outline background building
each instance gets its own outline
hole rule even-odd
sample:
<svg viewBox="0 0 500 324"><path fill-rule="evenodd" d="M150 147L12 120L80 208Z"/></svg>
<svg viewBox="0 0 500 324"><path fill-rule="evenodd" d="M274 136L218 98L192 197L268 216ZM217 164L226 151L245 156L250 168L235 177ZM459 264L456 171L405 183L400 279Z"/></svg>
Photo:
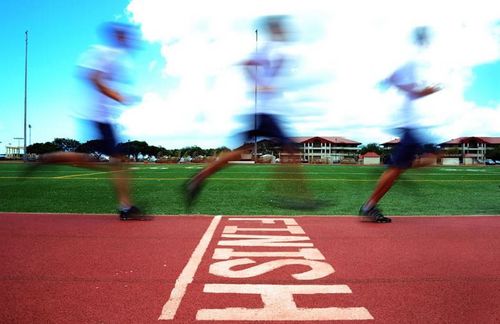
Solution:
<svg viewBox="0 0 500 324"><path fill-rule="evenodd" d="M486 156L489 151L500 148L500 137L459 137L440 144L446 155L458 157L461 164L471 164L484 163L487 157Z"/></svg>
<svg viewBox="0 0 500 324"><path fill-rule="evenodd" d="M378 154L374 152L367 152L366 154L360 155L359 160L363 165L379 165L381 162L381 156Z"/></svg>
<svg viewBox="0 0 500 324"><path fill-rule="evenodd" d="M292 140L297 143L298 143L301 156L301 160L310 163L339 163L345 161L350 161L354 162L357 155L358 146L362 143L342 137L322 137L316 136L314 137L293 137Z"/></svg>

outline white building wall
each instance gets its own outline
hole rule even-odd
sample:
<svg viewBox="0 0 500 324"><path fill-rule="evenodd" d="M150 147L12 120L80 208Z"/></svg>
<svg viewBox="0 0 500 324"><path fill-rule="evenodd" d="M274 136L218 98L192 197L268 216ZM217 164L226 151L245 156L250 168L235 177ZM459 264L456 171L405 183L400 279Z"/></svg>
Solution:
<svg viewBox="0 0 500 324"><path fill-rule="evenodd" d="M459 158L442 158L442 165L459 165L460 163Z"/></svg>
<svg viewBox="0 0 500 324"><path fill-rule="evenodd" d="M366 165L379 165L380 163L380 157L366 157L364 158L363 159L363 164Z"/></svg>

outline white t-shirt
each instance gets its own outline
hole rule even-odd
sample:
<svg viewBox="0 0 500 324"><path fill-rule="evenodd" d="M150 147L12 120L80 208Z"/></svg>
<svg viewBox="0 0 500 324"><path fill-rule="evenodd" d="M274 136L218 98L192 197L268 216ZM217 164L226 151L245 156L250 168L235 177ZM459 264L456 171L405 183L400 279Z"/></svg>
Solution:
<svg viewBox="0 0 500 324"><path fill-rule="evenodd" d="M89 88L92 101L88 106L81 109L81 116L86 119L101 122L111 123L115 122L121 112L121 104L98 91L89 79L90 75L93 71L98 71L103 74L104 82L112 89L121 92L127 80L127 71L130 66L130 62L126 50L117 48L100 45L96 45L87 50L80 58L78 65L80 76Z"/></svg>
<svg viewBox="0 0 500 324"><path fill-rule="evenodd" d="M422 90L430 85L428 78L429 64L423 61L413 60L415 61L410 61L399 68L388 78L389 83L395 86L407 86L413 84L413 90ZM419 108L417 102L420 98L414 98L408 92L401 91L405 97L402 105L396 117L395 123L395 127L416 128L421 127L423 118L422 113Z"/></svg>
<svg viewBox="0 0 500 324"><path fill-rule="evenodd" d="M287 71L287 67L289 58L286 54L286 44L281 42L269 41L260 49L251 55L249 59L257 64L257 70L256 77L254 81L259 89L266 87L271 88L273 91L258 91L257 96L257 111L260 113L283 114L285 109L282 96L285 75ZM252 65L248 68L254 68Z"/></svg>

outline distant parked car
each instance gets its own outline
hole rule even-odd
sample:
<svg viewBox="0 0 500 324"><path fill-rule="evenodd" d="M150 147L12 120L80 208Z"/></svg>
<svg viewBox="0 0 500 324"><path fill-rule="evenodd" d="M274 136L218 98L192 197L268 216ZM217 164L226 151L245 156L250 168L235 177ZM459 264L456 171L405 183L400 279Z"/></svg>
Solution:
<svg viewBox="0 0 500 324"><path fill-rule="evenodd" d="M500 163L500 161L494 161L495 160L490 159L486 159L485 162L486 165L494 165L498 163L496 162L498 162L499 165Z"/></svg>
<svg viewBox="0 0 500 324"><path fill-rule="evenodd" d="M109 162L110 158L110 156L103 154L102 153L99 157L99 161L104 162Z"/></svg>
<svg viewBox="0 0 500 324"><path fill-rule="evenodd" d="M500 165L500 160L495 160L495 162L494 160L495 164Z"/></svg>

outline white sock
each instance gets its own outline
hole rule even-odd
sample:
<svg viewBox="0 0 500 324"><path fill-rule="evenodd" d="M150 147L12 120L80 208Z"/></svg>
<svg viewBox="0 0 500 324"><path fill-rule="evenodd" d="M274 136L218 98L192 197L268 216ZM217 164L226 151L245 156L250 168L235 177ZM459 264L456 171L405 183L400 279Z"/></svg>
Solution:
<svg viewBox="0 0 500 324"><path fill-rule="evenodd" d="M132 206L128 205L120 204L120 210L123 211L128 211L131 207Z"/></svg>

